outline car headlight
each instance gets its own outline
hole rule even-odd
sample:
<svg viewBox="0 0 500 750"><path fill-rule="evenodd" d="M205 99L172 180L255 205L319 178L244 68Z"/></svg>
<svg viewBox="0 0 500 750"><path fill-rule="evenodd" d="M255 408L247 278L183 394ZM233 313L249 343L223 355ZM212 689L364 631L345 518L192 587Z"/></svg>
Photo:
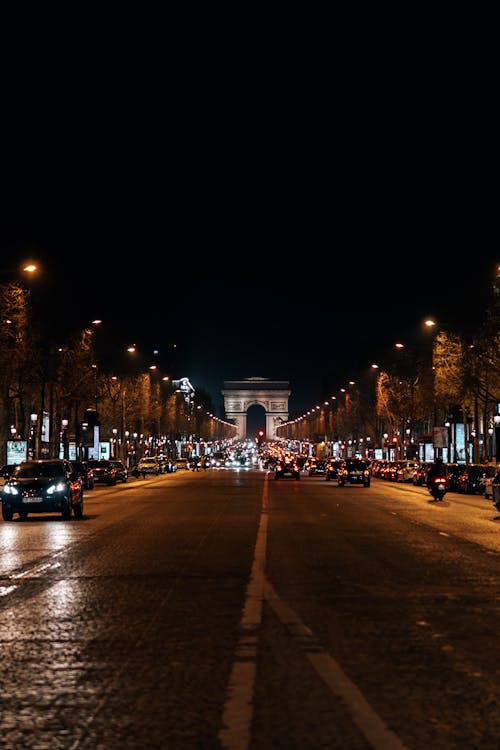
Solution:
<svg viewBox="0 0 500 750"><path fill-rule="evenodd" d="M65 491L67 486L64 482L61 481L54 484L51 484L47 489L47 495L51 495L57 492L63 492Z"/></svg>
<svg viewBox="0 0 500 750"><path fill-rule="evenodd" d="M3 491L5 494L9 494L16 495L20 494L18 489L14 486L6 485L3 487Z"/></svg>

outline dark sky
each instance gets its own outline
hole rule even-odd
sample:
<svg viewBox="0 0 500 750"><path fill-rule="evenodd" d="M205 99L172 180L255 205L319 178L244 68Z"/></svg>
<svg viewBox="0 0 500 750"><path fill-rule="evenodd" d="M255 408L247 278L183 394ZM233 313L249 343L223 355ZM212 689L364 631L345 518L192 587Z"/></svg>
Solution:
<svg viewBox="0 0 500 750"><path fill-rule="evenodd" d="M357 30L320 18L281 19L279 36L270 18L251 34L242 17L211 19L210 34L202 17L191 18L190 32L173 33L171 23L164 38L150 22L147 34L124 33L119 24L113 37L92 33L92 46L72 29L63 53L49 55L50 39L44 38L44 55L36 55L27 41L8 69L2 147L3 216L0 237L3 270L27 254L36 256L45 269L34 290L44 322L60 337L98 316L105 322L99 334L110 358L133 341L146 353L159 349L163 367L212 392L215 408L221 407L223 380L258 376L290 380L292 412L313 405L327 389L340 387L400 338L412 342L425 315L434 314L450 326L471 326L481 319L498 256L496 207L491 190L492 99L487 82L487 51L466 45L466 26L446 40L412 30L411 18L382 23L374 35L370 19L359 20Z"/></svg>

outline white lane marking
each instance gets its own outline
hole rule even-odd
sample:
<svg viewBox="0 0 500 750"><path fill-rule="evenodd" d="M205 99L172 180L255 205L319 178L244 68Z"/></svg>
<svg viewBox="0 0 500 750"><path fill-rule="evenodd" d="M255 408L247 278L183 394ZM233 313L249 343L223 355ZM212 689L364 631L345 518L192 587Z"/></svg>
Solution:
<svg viewBox="0 0 500 750"><path fill-rule="evenodd" d="M12 575L10 579L17 579L29 577L33 577L44 571L51 569L55 569L61 567L61 563L52 563L48 562L48 563L41 564L25 571L21 573Z"/></svg>
<svg viewBox="0 0 500 750"><path fill-rule="evenodd" d="M0 587L0 596L5 596L11 593L17 589L18 587L14 585L10 585L12 586L4 587Z"/></svg>
<svg viewBox="0 0 500 750"><path fill-rule="evenodd" d="M249 750L251 741L251 727L253 715L253 695L256 676L258 643L257 633L261 625L265 578L264 572L266 552L268 519L267 507L268 478L266 474L262 496L262 507L250 579L247 587L243 612L240 624L241 633L235 655L226 693L226 698L222 718L224 728L219 731L219 738L222 746L228 750Z"/></svg>
<svg viewBox="0 0 500 750"><path fill-rule="evenodd" d="M270 583L266 582L265 597L278 618L291 634L293 639L304 653L317 673L328 687L330 692L343 700L353 720L374 750L409 750L393 732L386 727L382 720L366 700L361 692L353 682L348 678L339 665L318 643L313 633L300 619L296 614L278 595Z"/></svg>

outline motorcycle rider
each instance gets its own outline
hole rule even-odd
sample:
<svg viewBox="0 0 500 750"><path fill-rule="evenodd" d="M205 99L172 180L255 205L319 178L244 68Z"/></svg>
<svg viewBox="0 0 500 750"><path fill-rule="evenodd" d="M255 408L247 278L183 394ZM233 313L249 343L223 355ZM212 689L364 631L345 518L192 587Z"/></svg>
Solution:
<svg viewBox="0 0 500 750"><path fill-rule="evenodd" d="M442 458L438 456L435 460L433 464L430 468L427 474L426 481L427 488L431 491L433 481L435 477L447 477L448 473L447 469L443 462Z"/></svg>

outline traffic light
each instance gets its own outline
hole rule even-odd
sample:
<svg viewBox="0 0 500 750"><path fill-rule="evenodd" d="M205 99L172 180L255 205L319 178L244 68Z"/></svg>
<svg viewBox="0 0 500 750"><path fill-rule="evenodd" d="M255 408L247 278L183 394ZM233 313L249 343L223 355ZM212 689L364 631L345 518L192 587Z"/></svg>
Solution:
<svg viewBox="0 0 500 750"><path fill-rule="evenodd" d="M257 434L256 441L259 446L262 444L264 437L265 434L263 429L260 429Z"/></svg>

